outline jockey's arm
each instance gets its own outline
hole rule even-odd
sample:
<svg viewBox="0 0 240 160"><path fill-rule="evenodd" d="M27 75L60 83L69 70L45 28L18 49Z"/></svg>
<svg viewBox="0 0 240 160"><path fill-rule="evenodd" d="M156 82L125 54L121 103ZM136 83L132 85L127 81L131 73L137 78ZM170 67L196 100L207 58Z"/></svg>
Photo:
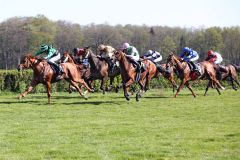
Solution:
<svg viewBox="0 0 240 160"><path fill-rule="evenodd" d="M212 62L215 62L217 60L217 56L213 56L211 59Z"/></svg>
<svg viewBox="0 0 240 160"><path fill-rule="evenodd" d="M181 52L179 56L179 57L183 59L185 56L184 52Z"/></svg>
<svg viewBox="0 0 240 160"><path fill-rule="evenodd" d="M57 52L54 48L50 48L50 49L46 57L45 58L45 59L49 59L50 58Z"/></svg>

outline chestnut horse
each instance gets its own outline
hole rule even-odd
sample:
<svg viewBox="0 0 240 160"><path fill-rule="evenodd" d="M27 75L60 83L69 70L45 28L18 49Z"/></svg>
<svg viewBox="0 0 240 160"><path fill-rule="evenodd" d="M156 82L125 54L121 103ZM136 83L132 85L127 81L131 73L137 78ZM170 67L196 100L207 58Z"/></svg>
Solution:
<svg viewBox="0 0 240 160"><path fill-rule="evenodd" d="M82 64L77 63L71 54L70 54L66 51L65 51L62 56L60 60L61 63L70 63L78 65L80 69L79 70L82 76L82 77L87 83L90 88L93 88L91 87L92 82L87 81L90 76L90 68L88 67L86 67ZM70 83L69 85L69 93L72 93L72 90L76 90Z"/></svg>
<svg viewBox="0 0 240 160"><path fill-rule="evenodd" d="M130 86L135 82L136 76L136 70L133 64L130 62L129 61L124 53L120 50L114 53L116 58L119 62L120 66L120 71L123 84L124 95L127 100L130 100L128 91ZM144 71L141 74L138 83L139 84L141 89L137 92L136 97L136 101L139 101L139 98L143 95L141 95L145 90L146 89L145 87L155 75L157 69L154 63L149 60L145 59L142 62L144 63L145 67Z"/></svg>
<svg viewBox="0 0 240 160"><path fill-rule="evenodd" d="M217 77L219 81L222 80L226 80L230 79L231 84L233 89L236 90L237 90L237 88L234 83L235 82L238 86L239 87L240 87L240 83L238 79L238 75L237 72L240 71L239 67L233 64L229 64L225 66L225 70L227 71L221 72L220 71L221 75L219 76L217 76ZM218 65L214 64L213 64L216 71L217 69L221 71L221 70ZM205 59L211 63L214 63L212 62L211 62L209 58Z"/></svg>
<svg viewBox="0 0 240 160"><path fill-rule="evenodd" d="M19 99L26 96L35 86L41 83L47 87L48 103L50 103L50 101L51 93L50 95L51 83L57 82L56 77L58 76L47 61L45 60L39 59L35 57L31 54L26 54L28 55L23 56L19 65L18 66L18 70L26 69L30 68L33 69L33 78L31 82L31 84L24 92L19 95ZM85 98L86 99L84 95L78 85L78 83L85 86L86 87L88 91L92 92L92 91L85 82L82 78L82 76L79 71L79 67L77 65L69 63L62 63L61 65L64 71L64 74L63 74L61 79L65 79L66 80L73 86L78 90L79 94Z"/></svg>
<svg viewBox="0 0 240 160"><path fill-rule="evenodd" d="M190 68L187 62L180 62L180 61L177 56L176 56L172 53L170 53L168 58L167 60L167 64L169 64L175 67L179 73L179 78L181 79L181 83L176 92L175 96L176 98L178 94L185 84L187 87L191 92L194 97L196 97L196 95L193 91L189 83L189 81L193 81L197 79L208 79L209 81L208 85L207 86L206 91L204 95L206 95L206 93L209 87L215 85L213 86L217 85L220 88L224 90L225 89L219 82L216 77L216 73L214 68L212 64L210 62L206 61L201 62L198 64L200 68L200 74L196 74L196 72L191 72ZM216 87L217 90L220 95L220 92L218 88Z"/></svg>
<svg viewBox="0 0 240 160"><path fill-rule="evenodd" d="M101 80L101 84L100 89L103 90L103 94L105 94L105 91L109 89L108 88L106 84L107 81L110 77L110 85L112 86L113 81L116 76L120 75L120 68L118 67L114 67L114 70L111 72L109 72L109 67L108 63L104 60L96 56L89 48L89 47L84 48L86 54L86 58L90 59L89 60L90 66L90 73L91 73L89 78L88 81L97 80L95 79L99 79ZM104 87L105 85L105 89Z"/></svg>

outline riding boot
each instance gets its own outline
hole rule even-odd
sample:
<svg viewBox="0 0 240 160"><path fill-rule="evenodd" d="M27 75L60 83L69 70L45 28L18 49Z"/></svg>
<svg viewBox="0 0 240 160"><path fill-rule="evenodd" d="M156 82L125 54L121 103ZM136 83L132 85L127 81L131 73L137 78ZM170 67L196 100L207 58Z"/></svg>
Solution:
<svg viewBox="0 0 240 160"><path fill-rule="evenodd" d="M131 61L136 65L136 80L134 81L138 82L140 80L141 68L140 64L136 61L134 60Z"/></svg>
<svg viewBox="0 0 240 160"><path fill-rule="evenodd" d="M191 61L189 62L192 68L192 71L197 71L198 70L195 63Z"/></svg>

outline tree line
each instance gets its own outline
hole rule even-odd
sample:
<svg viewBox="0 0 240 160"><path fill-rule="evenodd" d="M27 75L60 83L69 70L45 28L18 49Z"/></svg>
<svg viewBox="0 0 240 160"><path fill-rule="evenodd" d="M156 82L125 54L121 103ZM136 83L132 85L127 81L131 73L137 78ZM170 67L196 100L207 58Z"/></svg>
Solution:
<svg viewBox="0 0 240 160"><path fill-rule="evenodd" d="M119 25L113 26L106 24L95 24L85 25L75 24L65 21L52 21L43 15L38 15L35 17L14 17L0 23L0 69L15 69L20 61L22 55L30 52L35 53L38 49L39 45L43 43L51 44L58 49L61 53L65 51L71 51L75 47L80 47L91 46L93 51L97 52L97 46L100 44L109 44L117 49L120 48L122 43L128 42L136 47L142 56L148 49L160 51L166 61L167 55L171 52L180 53L182 48L186 46L192 48L198 52L200 56L200 61L205 58L208 50L211 49L220 52L224 59L225 64L231 63L240 64L240 26L222 28L218 27L204 28L183 28L179 27L136 25Z"/></svg>

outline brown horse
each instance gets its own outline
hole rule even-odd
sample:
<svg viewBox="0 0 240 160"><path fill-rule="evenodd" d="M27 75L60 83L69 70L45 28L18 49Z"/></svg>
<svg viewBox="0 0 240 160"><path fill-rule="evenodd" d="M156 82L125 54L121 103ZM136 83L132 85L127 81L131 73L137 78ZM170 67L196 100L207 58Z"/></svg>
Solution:
<svg viewBox="0 0 240 160"><path fill-rule="evenodd" d="M137 75L136 70L132 63L130 62L129 61L124 53L120 50L115 52L115 56L119 62L120 66L121 77L123 82L123 85L124 95L127 100L130 100L128 91L130 86L134 83ZM142 61L144 63L145 67L144 71L142 72L140 76L140 80L138 81L138 85L139 83L141 89L137 92L136 96L136 100L139 101L139 98L143 95L141 95L145 90L145 85L149 83L150 81L155 75L157 69L154 63L149 60L146 60L146 59Z"/></svg>
<svg viewBox="0 0 240 160"><path fill-rule="evenodd" d="M222 80L227 80L229 78L233 89L236 90L237 90L237 88L234 83L235 82L238 86L239 87L240 87L240 83L238 79L238 76L237 71L239 71L237 66L235 65L229 64L225 66L226 72L227 70L226 74L224 71L221 76L222 78Z"/></svg>
<svg viewBox="0 0 240 160"><path fill-rule="evenodd" d="M30 85L27 90L26 90L22 93L19 95L19 99L26 96L34 87L40 83L41 83L47 87L48 103L50 103L50 101L51 93L50 95L51 84L56 82L59 80L56 80L57 75L50 65L46 60L42 60L35 57L31 54L27 54L22 58L20 63L18 66L18 70L26 69L30 68L33 69L33 78ZM67 80L70 84L76 88L81 96L82 96L86 99L84 95L78 85L78 83L85 86L86 87L88 91L92 92L92 91L85 82L82 78L82 76L79 71L79 67L77 65L69 63L62 63L61 65L65 73L62 75L62 79L63 79Z"/></svg>
<svg viewBox="0 0 240 160"><path fill-rule="evenodd" d="M240 87L240 83L238 79L238 75L237 72L240 71L239 67L233 64L229 64L225 66L225 70L221 72L221 70L220 66L219 66L215 64L212 65L214 65L214 69L216 70L216 74L219 73L220 75L221 76L217 76L217 77L219 81L222 80L230 80L232 87L235 90L237 90L237 88L234 83L235 82L238 86L239 87ZM209 58L205 59L210 62L211 63L212 63ZM218 70L220 71L217 72L217 70Z"/></svg>
<svg viewBox="0 0 240 160"><path fill-rule="evenodd" d="M65 62L72 63L77 64L77 63L71 54L70 54L66 51L65 51L62 56L60 60L61 63L67 63Z"/></svg>
<svg viewBox="0 0 240 160"><path fill-rule="evenodd" d="M213 86L217 85L220 88L224 90L225 88L221 86L221 85L217 79L216 77L216 73L213 66L210 62L206 61L200 62L199 64L200 70L200 74L198 74L195 72L191 72L190 68L187 62L180 62L180 61L177 56L176 56L172 53L170 53L168 58L167 60L167 64L169 64L175 66L175 67L179 73L179 78L181 79L181 83L176 92L175 96L176 98L178 94L185 84L187 87L191 92L194 97L196 97L196 95L193 91L189 83L189 81L193 81L197 79L208 79L209 81L209 82L206 89L205 96L209 87L215 85ZM220 95L220 92L218 88L216 87L217 90Z"/></svg>
<svg viewBox="0 0 240 160"><path fill-rule="evenodd" d="M104 60L98 57L93 53L89 47L84 48L86 54L86 58L90 59L89 60L90 66L90 73L91 73L89 78L88 81L97 80L95 79L99 79L101 80L101 84L100 88L103 92L104 95L105 93L105 91L109 89L108 88L106 84L107 81L110 77L110 85L112 86L113 81L116 76L120 75L120 68L118 67L114 67L114 70L111 72L109 72L109 67L108 63ZM104 87L105 85L105 89Z"/></svg>
<svg viewBox="0 0 240 160"><path fill-rule="evenodd" d="M87 81L90 76L90 68L88 67L86 67L82 64L77 63L76 61L71 54L68 53L70 52L65 51L62 56L60 60L61 63L70 63L78 65L79 67L80 74L81 74L83 79L85 80L90 88L92 88L92 82L88 81ZM73 90L75 90L77 89L70 84L69 85L69 93L72 93Z"/></svg>

